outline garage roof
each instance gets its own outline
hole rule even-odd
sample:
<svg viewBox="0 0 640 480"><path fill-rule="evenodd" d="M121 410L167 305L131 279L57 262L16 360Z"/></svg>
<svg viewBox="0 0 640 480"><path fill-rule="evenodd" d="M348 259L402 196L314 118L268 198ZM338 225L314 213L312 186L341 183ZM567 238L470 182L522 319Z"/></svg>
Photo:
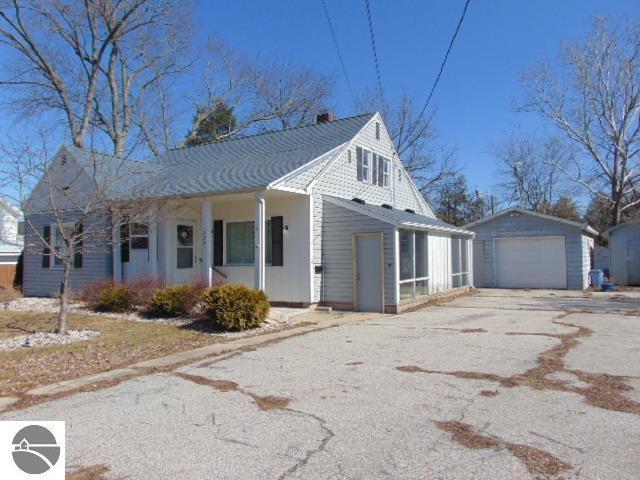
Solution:
<svg viewBox="0 0 640 480"><path fill-rule="evenodd" d="M485 217L477 221L468 224L464 226L465 229L469 229L477 225L483 224L509 214L518 213L538 217L547 220L562 223L579 229L585 233L594 237L599 235L598 232L586 223L577 222L528 210L520 207L512 207L490 216Z"/></svg>

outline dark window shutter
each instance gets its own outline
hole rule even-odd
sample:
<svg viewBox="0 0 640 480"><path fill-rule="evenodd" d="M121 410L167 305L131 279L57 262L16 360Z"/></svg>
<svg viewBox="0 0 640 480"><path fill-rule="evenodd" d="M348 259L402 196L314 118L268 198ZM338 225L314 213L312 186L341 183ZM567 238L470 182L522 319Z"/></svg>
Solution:
<svg viewBox="0 0 640 480"><path fill-rule="evenodd" d="M129 262L130 258L130 248L129 239L130 235L129 233L130 229L128 223L126 223L121 225L120 231L121 241L120 246L121 258L121 262Z"/></svg>
<svg viewBox="0 0 640 480"><path fill-rule="evenodd" d="M271 266L283 266L283 216L276 216L271 218L271 231L272 253L272 257Z"/></svg>
<svg viewBox="0 0 640 480"><path fill-rule="evenodd" d="M51 239L51 229L50 225L44 225L43 228L43 235L44 243L42 261L42 268L50 268L51 256L50 254L51 252L49 247Z"/></svg>
<svg viewBox="0 0 640 480"><path fill-rule="evenodd" d="M384 164L386 160L383 156L378 156L378 185L381 187L385 186L384 185Z"/></svg>
<svg viewBox="0 0 640 480"><path fill-rule="evenodd" d="M223 266L223 220L215 220L213 223L213 258L214 266Z"/></svg>
<svg viewBox="0 0 640 480"><path fill-rule="evenodd" d="M362 160L363 152L362 153L362 148L358 147L356 148L357 166L357 179L358 181L362 181L363 177Z"/></svg>
<svg viewBox="0 0 640 480"><path fill-rule="evenodd" d="M83 257L82 250L83 244L82 240L83 226L81 222L76 223L76 236L77 240L75 241L74 250L74 268L82 268L83 261Z"/></svg>

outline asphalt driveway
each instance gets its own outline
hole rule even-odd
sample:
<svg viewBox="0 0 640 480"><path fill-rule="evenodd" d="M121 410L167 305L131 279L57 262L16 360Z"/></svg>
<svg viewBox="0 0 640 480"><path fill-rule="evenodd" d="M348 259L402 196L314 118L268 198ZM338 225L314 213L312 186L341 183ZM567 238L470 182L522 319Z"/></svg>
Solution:
<svg viewBox="0 0 640 480"><path fill-rule="evenodd" d="M158 479L262 479L293 478L319 479L430 478L461 479L517 479L538 478L629 479L640 478L640 295L634 292L608 295L572 292L483 290L475 295L411 313L352 323L292 338L224 359L202 361L173 371L142 376L105 389L75 395L2 415L0 419L67 421L67 469L105 465L107 478Z"/></svg>

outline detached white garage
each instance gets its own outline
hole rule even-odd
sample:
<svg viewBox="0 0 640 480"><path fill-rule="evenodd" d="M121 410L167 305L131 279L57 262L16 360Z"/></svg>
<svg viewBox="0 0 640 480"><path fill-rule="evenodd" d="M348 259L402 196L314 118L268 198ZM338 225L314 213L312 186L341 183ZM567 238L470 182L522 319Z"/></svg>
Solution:
<svg viewBox="0 0 640 480"><path fill-rule="evenodd" d="M518 208L511 208L463 227L476 233L473 248L474 273L473 278L475 287L574 289L583 289L588 287L588 272L592 267L594 238L598 233L587 225Z"/></svg>

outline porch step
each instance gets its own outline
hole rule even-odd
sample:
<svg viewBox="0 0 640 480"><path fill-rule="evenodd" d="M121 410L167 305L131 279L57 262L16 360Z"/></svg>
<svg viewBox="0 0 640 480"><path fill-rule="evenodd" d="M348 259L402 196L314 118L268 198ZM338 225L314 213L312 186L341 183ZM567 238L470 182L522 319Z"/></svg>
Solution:
<svg viewBox="0 0 640 480"><path fill-rule="evenodd" d="M319 313L331 313L333 309L329 306L319 306L317 307L316 307L315 311Z"/></svg>

